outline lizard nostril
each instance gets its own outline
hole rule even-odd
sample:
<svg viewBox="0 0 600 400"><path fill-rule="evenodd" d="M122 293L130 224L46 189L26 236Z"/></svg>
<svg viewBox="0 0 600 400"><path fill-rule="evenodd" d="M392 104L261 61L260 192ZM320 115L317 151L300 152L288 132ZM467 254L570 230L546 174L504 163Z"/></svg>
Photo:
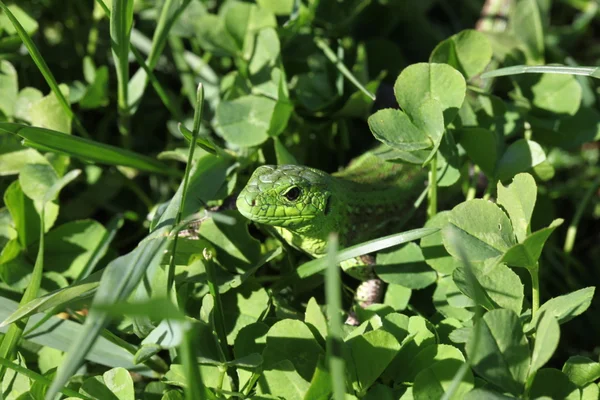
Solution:
<svg viewBox="0 0 600 400"><path fill-rule="evenodd" d="M256 204L256 199L253 199L251 202L251 206L254 207Z"/></svg>

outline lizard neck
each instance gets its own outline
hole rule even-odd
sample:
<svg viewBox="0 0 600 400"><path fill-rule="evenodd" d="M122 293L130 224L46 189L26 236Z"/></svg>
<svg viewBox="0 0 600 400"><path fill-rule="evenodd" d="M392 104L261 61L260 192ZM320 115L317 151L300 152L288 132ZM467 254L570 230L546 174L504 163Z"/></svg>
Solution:
<svg viewBox="0 0 600 400"><path fill-rule="evenodd" d="M333 231L339 234L339 244L342 248L394 232L394 227L406 218L406 211L415 200L415 189L409 190L404 186L392 186L385 187L370 184L353 182L340 178L334 178L331 183L333 185L329 202L328 212L313 219L310 224L293 229L280 227L276 227L278 233L290 244L315 257L320 257L326 254L329 235Z"/></svg>

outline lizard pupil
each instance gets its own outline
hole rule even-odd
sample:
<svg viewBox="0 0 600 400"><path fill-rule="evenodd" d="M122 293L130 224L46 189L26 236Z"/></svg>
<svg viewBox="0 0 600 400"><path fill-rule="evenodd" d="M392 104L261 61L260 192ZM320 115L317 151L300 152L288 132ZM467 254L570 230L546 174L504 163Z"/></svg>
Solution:
<svg viewBox="0 0 600 400"><path fill-rule="evenodd" d="M294 201L298 199L301 193L301 190L297 187L293 187L287 191L284 195L288 201Z"/></svg>

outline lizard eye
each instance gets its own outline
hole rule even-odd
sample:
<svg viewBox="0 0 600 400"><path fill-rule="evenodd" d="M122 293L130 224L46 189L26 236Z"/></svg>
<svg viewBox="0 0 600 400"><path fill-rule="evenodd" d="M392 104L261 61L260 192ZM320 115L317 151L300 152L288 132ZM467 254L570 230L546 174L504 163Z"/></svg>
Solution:
<svg viewBox="0 0 600 400"><path fill-rule="evenodd" d="M290 188L284 195L285 198L290 201L294 201L298 199L299 198L301 194L301 190L297 187L293 186L295 187Z"/></svg>

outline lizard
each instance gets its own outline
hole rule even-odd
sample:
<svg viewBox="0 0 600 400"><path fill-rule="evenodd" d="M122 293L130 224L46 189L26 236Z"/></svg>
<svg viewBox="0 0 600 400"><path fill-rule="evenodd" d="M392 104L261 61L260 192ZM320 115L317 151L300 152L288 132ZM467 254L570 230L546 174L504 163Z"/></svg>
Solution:
<svg viewBox="0 0 600 400"><path fill-rule="evenodd" d="M262 165L255 170L237 198L236 205L239 212L249 220L272 227L280 237L292 246L316 258L326 255L328 238L331 231L339 234L339 247L343 248L391 233L405 221L417 196L424 190L427 173L420 166L385 162L371 150L353 160L345 170L331 174L311 167L295 165ZM340 265L347 274L362 281L357 289L355 298L363 308L380 300L383 293L383 282L376 277L373 270L374 259L371 255L345 261ZM356 322L351 315L347 322Z"/></svg>

